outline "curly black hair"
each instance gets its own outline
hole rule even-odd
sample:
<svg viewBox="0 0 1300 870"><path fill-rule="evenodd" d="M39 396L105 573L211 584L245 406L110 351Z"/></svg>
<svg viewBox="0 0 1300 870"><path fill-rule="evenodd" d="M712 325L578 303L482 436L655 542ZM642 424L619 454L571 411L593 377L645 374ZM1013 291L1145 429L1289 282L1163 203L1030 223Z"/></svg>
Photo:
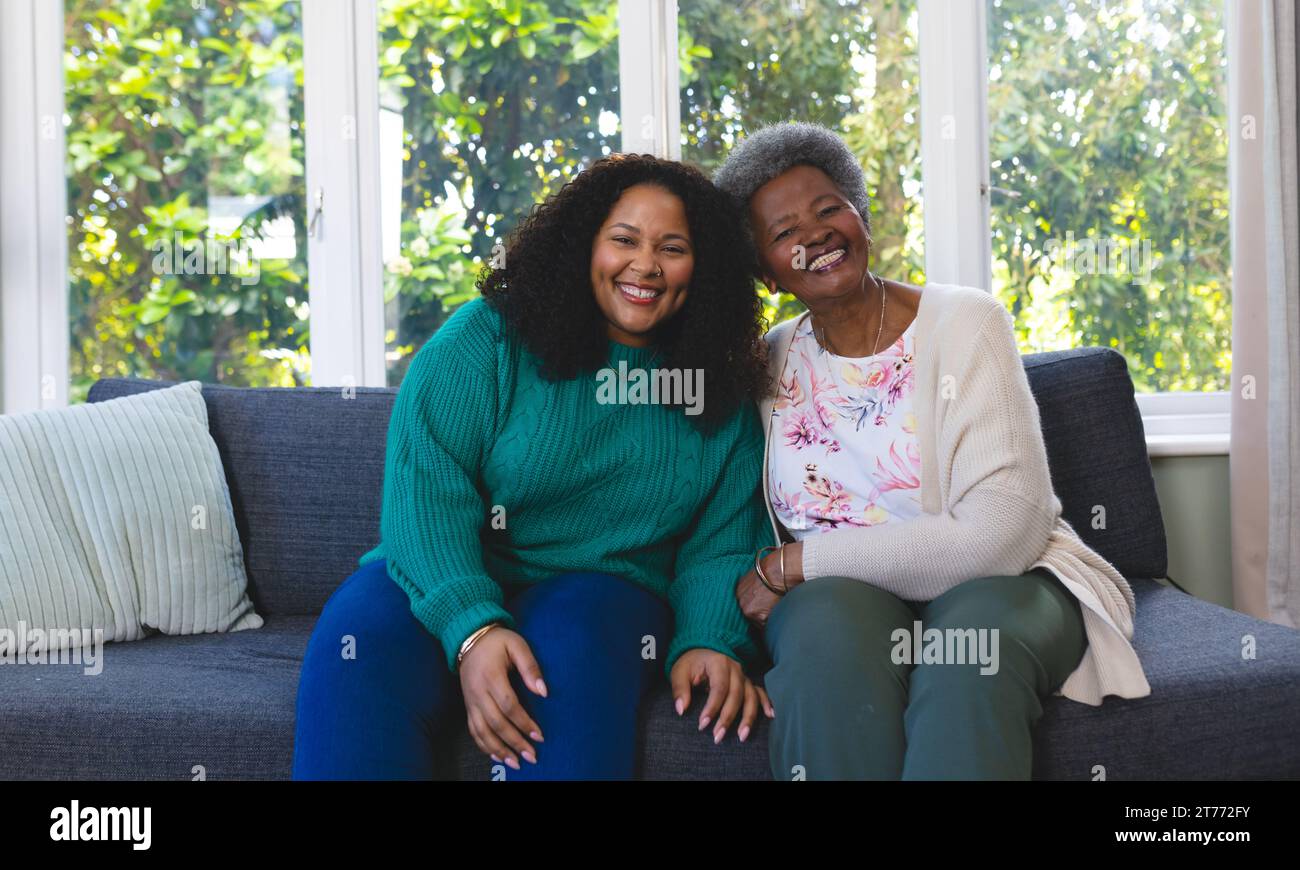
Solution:
<svg viewBox="0 0 1300 870"><path fill-rule="evenodd" d="M540 362L542 375L551 380L569 379L607 365L607 322L594 297L590 276L591 249L596 234L623 191L639 183L654 183L682 200L696 257L686 299L680 311L658 329L653 339L661 354L660 367L703 370L708 395L699 414L687 418L705 430L726 419L741 402L755 400L767 386L762 306L749 265L755 258L743 218L734 200L718 188L695 166L643 154L614 154L596 161L541 204L537 204L506 239L504 268L483 267L476 282L481 293Z"/></svg>

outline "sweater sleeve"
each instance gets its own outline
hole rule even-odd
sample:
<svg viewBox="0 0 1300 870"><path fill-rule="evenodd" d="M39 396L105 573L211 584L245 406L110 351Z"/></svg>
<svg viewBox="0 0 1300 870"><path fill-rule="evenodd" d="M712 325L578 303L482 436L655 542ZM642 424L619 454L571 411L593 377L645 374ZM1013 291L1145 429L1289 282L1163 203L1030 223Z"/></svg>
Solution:
<svg viewBox="0 0 1300 870"><path fill-rule="evenodd" d="M723 456L716 481L685 534L676 554L674 581L668 586L668 598L675 617L675 632L669 648L664 671L667 677L681 654L692 648L708 648L729 656L748 666L757 654L747 623L735 597L735 585L752 566L756 549L771 541L771 528L764 508L760 481L764 441L753 404L746 402L715 436L710 448Z"/></svg>
<svg viewBox="0 0 1300 870"><path fill-rule="evenodd" d="M959 362L936 444L939 474L950 468L949 510L896 523L837 530L806 538L802 549L805 580L841 575L865 582L908 600L929 601L964 581L982 576L1023 574L1043 554L1060 508L1053 493L1037 408L1015 342L1011 315L999 304L981 320L963 364ZM933 402L934 396L918 396L918 401Z"/></svg>
<svg viewBox="0 0 1300 870"><path fill-rule="evenodd" d="M491 444L495 423L497 382L492 313L481 301L465 304L417 351L399 390L389 424L380 532L390 576L410 597L412 614L443 644L449 669L454 669L460 645L473 631L495 620L514 628L513 617L503 608L503 591L484 571L479 531L486 518L485 503L475 483L486 446Z"/></svg>

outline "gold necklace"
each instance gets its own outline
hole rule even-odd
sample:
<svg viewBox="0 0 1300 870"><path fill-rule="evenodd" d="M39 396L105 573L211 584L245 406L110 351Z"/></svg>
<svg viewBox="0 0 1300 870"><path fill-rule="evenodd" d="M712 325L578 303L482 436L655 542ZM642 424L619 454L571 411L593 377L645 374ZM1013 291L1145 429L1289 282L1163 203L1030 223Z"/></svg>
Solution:
<svg viewBox="0 0 1300 870"><path fill-rule="evenodd" d="M868 272L880 285L881 289L882 308L881 321L876 340L871 356L875 356L877 351L883 326L886 302L885 285L882 279ZM837 393L842 396L847 396L836 375L831 361L828 357L824 362L828 373ZM822 349L834 355L838 356L827 339L823 324L822 331ZM816 341L815 327L814 336Z"/></svg>
<svg viewBox="0 0 1300 870"><path fill-rule="evenodd" d="M886 286L882 279L869 272L867 273L879 284L881 291L881 314L877 337L874 344L870 356L874 357L878 350L878 346L883 329L883 325L887 300L886 293ZM822 334L821 339L822 348L838 356L838 354L829 342L823 324L821 330ZM817 316L813 315L815 322Z"/></svg>

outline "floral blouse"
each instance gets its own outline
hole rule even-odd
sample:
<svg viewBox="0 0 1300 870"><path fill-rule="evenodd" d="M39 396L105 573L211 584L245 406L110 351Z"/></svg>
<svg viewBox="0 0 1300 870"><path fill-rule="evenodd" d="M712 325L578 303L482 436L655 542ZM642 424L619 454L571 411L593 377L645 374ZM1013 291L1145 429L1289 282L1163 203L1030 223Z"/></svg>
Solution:
<svg viewBox="0 0 1300 870"><path fill-rule="evenodd" d="M796 326L770 422L772 443L769 464L770 493L774 512L795 539L841 527L868 526L909 519L920 514L920 450L912 404L914 385L914 320L894 344L873 356L858 358L840 357L822 349L814 336L809 316Z"/></svg>

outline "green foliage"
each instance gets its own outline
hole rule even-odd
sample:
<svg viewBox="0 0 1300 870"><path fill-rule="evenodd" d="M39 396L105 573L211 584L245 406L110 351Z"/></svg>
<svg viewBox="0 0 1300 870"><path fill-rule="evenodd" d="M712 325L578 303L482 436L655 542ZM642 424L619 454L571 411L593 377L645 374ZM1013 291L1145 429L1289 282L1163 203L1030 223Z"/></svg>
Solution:
<svg viewBox="0 0 1300 870"><path fill-rule="evenodd" d="M1231 314L1223 5L1221 0L1145 0L1141 3L1095 0L995 0L990 9L990 144L993 185L1020 193L1019 199L995 195L993 202L994 289L1016 316L1023 351L1091 345L1113 346L1125 354L1138 391L1225 390L1231 369ZM1145 284L1134 281L1129 269L1094 269L1082 258L1044 258L1051 240L1065 246L1070 233L1077 240L1115 239L1140 251L1145 242L1157 263Z"/></svg>
<svg viewBox="0 0 1300 870"><path fill-rule="evenodd" d="M306 382L309 373L300 0L141 0L66 0L69 226L73 396L79 399L96 378L115 374L285 386ZM1114 345L1126 354L1139 389L1222 389L1231 364L1222 34L1217 0L995 0L990 7L990 140L994 185L1022 193L1018 199L993 199L995 290L1017 314L1022 351L1088 344ZM616 0L380 0L379 63L382 111L400 114L402 162L400 252L384 264L389 382L398 384L413 352L474 290L475 276L516 221L593 160L620 147ZM840 132L861 160L871 194L875 268L889 277L924 283L915 0L695 0L680 5L679 50L684 158L712 171L747 129L786 119L818 121ZM229 274L158 273L153 266L159 243L210 236L244 247L266 239L271 221L292 218L293 254L261 265L255 284ZM1149 241L1162 260L1144 287L1123 274L1074 274L1044 258L1047 242L1067 234ZM789 297L767 299L772 320L791 315L800 305ZM256 198L232 220L214 212L246 194ZM1167 26L1169 43L1137 29L1146 20Z"/></svg>
<svg viewBox="0 0 1300 870"><path fill-rule="evenodd" d="M231 246L247 246L264 228L256 215L213 233L212 197L268 196L282 214L302 214L303 158L301 79L302 53L299 5L285 0L206 0L201 9L181 0L66 0L65 94L68 125L69 284L71 323L71 398L78 402L99 377L124 375L246 384L291 386L307 382L307 289L303 227L299 226L292 259L262 260L256 284L231 274L158 273L153 266L164 246L196 246L209 235Z"/></svg>
<svg viewBox="0 0 1300 870"><path fill-rule="evenodd" d="M722 0L699 0L679 7L679 30L683 54L681 82L683 157L713 171L747 130L782 121L815 122L836 130L860 159L872 201L873 269L900 280L924 282L920 197L905 191L920 189L919 74L913 0L806 0L802 3ZM779 321L802 311L802 305L789 294L765 295L771 321Z"/></svg>
<svg viewBox="0 0 1300 870"><path fill-rule="evenodd" d="M616 0L381 0L379 18L381 108L400 113L402 130L401 254L386 264L385 286L389 383L399 383L413 353L459 304L475 295L474 282L480 268L502 250L503 238L515 221L597 158L620 149ZM601 127L602 113L616 122Z"/></svg>

